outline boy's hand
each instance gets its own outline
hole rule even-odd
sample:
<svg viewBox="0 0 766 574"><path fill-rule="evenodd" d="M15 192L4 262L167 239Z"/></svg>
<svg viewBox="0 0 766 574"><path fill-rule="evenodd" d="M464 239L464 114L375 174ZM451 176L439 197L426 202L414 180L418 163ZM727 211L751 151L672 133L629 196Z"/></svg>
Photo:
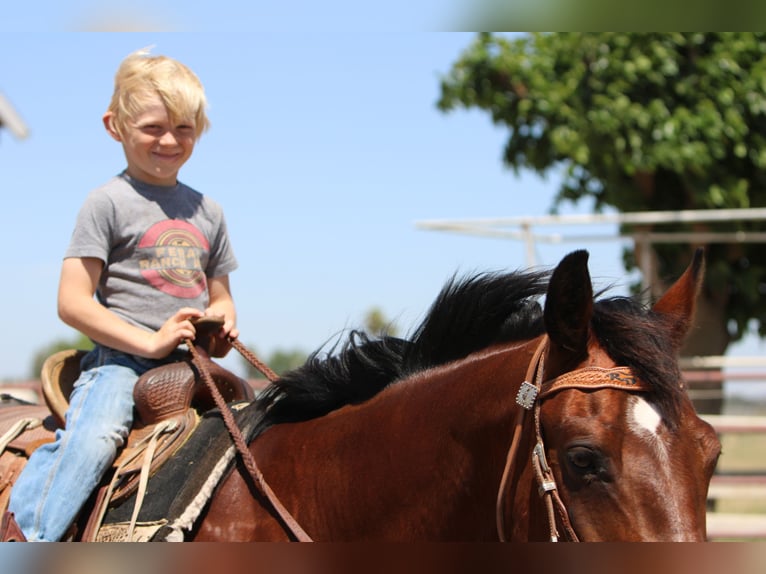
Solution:
<svg viewBox="0 0 766 574"><path fill-rule="evenodd" d="M193 308L183 308L178 311L165 322L159 330L151 334L150 339L150 358L163 358L168 355L187 339L194 339L196 335L196 330L193 324L192 319L203 316L202 312Z"/></svg>
<svg viewBox="0 0 766 574"><path fill-rule="evenodd" d="M228 337L235 338L239 335L231 320L227 320L224 315L215 313L208 309L203 317L193 320L197 329L201 344L205 346L209 356L220 358L225 356L230 350L232 346ZM205 331L204 336L201 330Z"/></svg>

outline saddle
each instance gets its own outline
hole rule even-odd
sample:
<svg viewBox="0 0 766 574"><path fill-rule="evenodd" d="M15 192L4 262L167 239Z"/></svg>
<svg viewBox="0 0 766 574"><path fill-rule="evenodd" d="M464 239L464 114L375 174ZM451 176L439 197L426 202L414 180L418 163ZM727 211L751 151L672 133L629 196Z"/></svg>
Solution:
<svg viewBox="0 0 766 574"><path fill-rule="evenodd" d="M139 507L148 478L183 445L198 425L200 414L215 407L215 402L196 367L189 358L149 370L139 378L134 388L135 422L126 442L96 495L96 503L82 535L83 540L96 540L100 522L109 506L119 503L138 491ZM0 411L0 516L6 510L11 488L33 451L42 444L54 441L56 429L64 428L69 395L80 372L80 362L86 351L81 350L65 350L50 356L43 365L41 376L45 405L27 405L3 407ZM251 402L256 395L248 383L208 358L207 353L201 352L207 370L225 402Z"/></svg>

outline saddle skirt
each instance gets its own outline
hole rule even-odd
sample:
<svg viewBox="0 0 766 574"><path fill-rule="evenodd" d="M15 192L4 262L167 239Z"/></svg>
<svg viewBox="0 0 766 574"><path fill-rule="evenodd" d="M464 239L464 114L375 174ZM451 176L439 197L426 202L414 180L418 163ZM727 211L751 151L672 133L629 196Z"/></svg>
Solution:
<svg viewBox="0 0 766 574"><path fill-rule="evenodd" d="M191 361L180 361L158 367L143 374L135 385L136 422L97 494L95 508L88 520L82 536L82 540L98 540L101 520L110 506L118 505L136 493L136 515L143 500L148 479L187 441L199 424L200 414L215 406L211 395ZM43 387L48 405L20 405L0 408L0 516L7 509L11 488L33 451L42 444L54 441L56 429L63 428L63 412L67 405L63 403L72 387L72 381L79 373L72 363L81 359L81 352L64 351L46 361L48 368ZM225 402L253 402L254 392L247 382L210 360L206 367ZM48 399L49 392L54 399Z"/></svg>
<svg viewBox="0 0 766 574"><path fill-rule="evenodd" d="M53 441L56 425L47 407L40 405L14 405L0 408L0 516L7 508L11 487L23 469L30 454L41 444Z"/></svg>

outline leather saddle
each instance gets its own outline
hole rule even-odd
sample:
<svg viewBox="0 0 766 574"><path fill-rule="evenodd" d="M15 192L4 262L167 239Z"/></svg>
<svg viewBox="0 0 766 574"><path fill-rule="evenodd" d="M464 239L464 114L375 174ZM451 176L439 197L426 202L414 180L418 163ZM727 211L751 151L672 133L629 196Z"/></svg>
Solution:
<svg viewBox="0 0 766 574"><path fill-rule="evenodd" d="M134 493L188 438L196 428L201 414L215 407L215 401L190 357L184 360L167 364L148 371L139 378L134 388L135 422L125 446L120 452L97 495L96 505L83 535L95 538L100 520L109 505L118 504ZM45 405L14 405L0 408L0 516L6 510L11 488L31 453L40 445L54 440L56 430L65 427L65 413L68 407L68 399L80 372L80 362L87 351L77 350L64 350L51 355L43 364L41 378ZM227 403L253 400L256 394L248 383L208 358L206 353L200 352L201 357L217 389Z"/></svg>

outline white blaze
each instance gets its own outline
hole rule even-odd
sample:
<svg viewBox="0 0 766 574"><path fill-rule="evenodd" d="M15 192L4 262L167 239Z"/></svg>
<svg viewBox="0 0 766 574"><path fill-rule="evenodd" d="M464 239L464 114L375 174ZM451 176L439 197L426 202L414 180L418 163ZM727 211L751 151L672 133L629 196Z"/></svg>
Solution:
<svg viewBox="0 0 766 574"><path fill-rule="evenodd" d="M628 423L628 428L634 433L647 442L658 457L657 465L653 470L654 478L653 482L662 492L670 493L675 482L669 454L669 447L663 442L661 428L662 419L656 407L640 396L631 396L632 405L627 409ZM667 496L662 500L669 523L669 531L680 533L677 539L682 541L686 526L684 514L680 505L683 497Z"/></svg>
<svg viewBox="0 0 766 574"><path fill-rule="evenodd" d="M661 422L661 418L654 406L641 397L636 397L631 412L631 425L642 435L641 431L648 432L652 435L656 436Z"/></svg>

